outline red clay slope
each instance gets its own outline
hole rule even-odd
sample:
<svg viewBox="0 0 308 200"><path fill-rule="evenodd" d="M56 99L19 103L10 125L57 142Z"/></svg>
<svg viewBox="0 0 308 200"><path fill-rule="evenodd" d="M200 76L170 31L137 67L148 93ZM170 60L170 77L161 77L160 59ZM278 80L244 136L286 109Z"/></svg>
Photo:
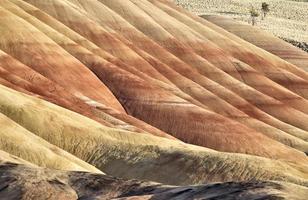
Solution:
<svg viewBox="0 0 308 200"><path fill-rule="evenodd" d="M268 52L253 45L242 39L223 29L218 26L211 23L197 16L192 14L187 11L176 6L168 1L164 0L158 0L167 5L167 9L165 5L164 10L178 10L181 14L176 14L178 16L176 18L181 20L183 23L194 22L191 24L189 24L190 27L210 40L214 42L219 46L227 52L228 52L236 58L250 65L254 68L263 72L268 76L272 76L273 80L293 90L297 90L297 93L307 98L307 90L301 89L303 93L299 92L300 91L295 88L302 83L303 80L297 79L297 82L294 78L288 81L281 75L284 73L290 72L295 75L307 81L308 75L305 71L291 64ZM209 34L204 30L212 30L214 34ZM175 14L169 11L167 13L175 17ZM293 84L293 89L290 88ZM290 81L294 82L292 85Z"/></svg>
<svg viewBox="0 0 308 200"><path fill-rule="evenodd" d="M124 113L119 101L128 114L138 118L186 142L222 151L244 153L279 159L284 159L306 163L306 157L295 148L307 153L307 133L308 127L307 100L299 95L305 96L307 80L283 69L278 77L286 76L299 88L289 90L270 73L265 73L260 65L250 66L253 62L245 63L228 52L199 32L196 27L189 27L172 15L178 11L160 8L162 5L155 1L136 0L132 1L88 1L87 5L81 1L55 0L42 1L37 0L13 1L1 1L0 6L1 18L0 25L6 28L1 30L4 39L0 40L0 49L16 59L65 89L68 93L86 102L94 112L104 111L103 106L110 107ZM155 132L154 128L126 116L106 112L121 121L130 122L137 127L150 133ZM16 86L44 96L42 92L34 92L27 83L17 85L16 81L10 80ZM79 111L73 106L65 106L86 116L86 106ZM96 7L107 10L101 14L94 12ZM10 32L18 32L15 37L10 37ZM15 71L7 68L3 73ZM54 99L60 102L59 93ZM73 104L69 97L63 98ZM242 73L238 72L238 68L243 68ZM110 125L110 120L102 119ZM169 137L165 133L161 132L162 136ZM201 31L204 25L199 25ZM99 117L96 113L93 117Z"/></svg>
<svg viewBox="0 0 308 200"><path fill-rule="evenodd" d="M129 43L121 36L124 36L139 47L134 47L130 45L140 55L150 63L161 73L170 80L183 91L193 97L213 111L241 122L256 129L261 132L267 130L272 133L277 131L270 127L246 116L242 113L226 103L227 100L235 106L240 107L248 114L273 125L289 132L293 128L284 128L285 125L277 120L273 119L268 120L268 116L250 105L249 104L245 106L245 110L243 109L243 105L248 103L233 93L220 86L216 83L202 76L196 71L188 68L186 64L147 37L128 23L116 13L95 1L81 1L78 5L81 9L88 13L89 16L105 27L111 26L118 34L118 37L124 42ZM119 12L128 9L126 5L116 4L115 7L117 7ZM212 92L226 100L222 101L211 92ZM124 13L138 13L138 11L128 11ZM156 59L148 54L155 55L158 59ZM112 20L106 17L105 16L112 16ZM149 53L144 52L138 48L141 48ZM192 79L193 81L189 80L185 75ZM161 62L162 61L170 65L169 66ZM111 32L114 36L117 33ZM158 36L164 35L163 33ZM197 80L199 84L196 84ZM148 30L153 30L153 28Z"/></svg>
<svg viewBox="0 0 308 200"><path fill-rule="evenodd" d="M211 22L236 35L250 43L251 43L287 61L288 62L293 64L306 71L308 71L308 53L286 42L259 28L250 26L250 25L233 20L230 18L222 16L208 15L201 16Z"/></svg>
<svg viewBox="0 0 308 200"><path fill-rule="evenodd" d="M21 80L26 79L23 83L20 81L14 83L18 85L19 89L23 87L29 91L40 95L46 99L52 102L82 114L98 121L105 125L118 127L139 132L149 131L153 134L171 138L170 136L157 129L129 116L122 112L117 111L111 107L114 104L106 102L105 104L96 102L84 97L82 98L78 95L74 95L68 91L67 85L63 86L58 85L63 83L59 80L55 80L57 83L46 78L48 76L51 80L53 74L44 74L45 77L37 72L26 66L3 52L1 52L1 59L0 57L1 66L10 72L20 77ZM63 72L59 78L65 78L64 75L73 76L68 72ZM3 74L4 78L8 79L8 75ZM91 74L96 81L97 79L95 75ZM110 99L107 93L103 95ZM112 115L119 119L113 119ZM117 105L119 103L114 99ZM0 3L4 4L4 1ZM66 89L62 88L66 86ZM31 87L29 82L31 82ZM122 111L121 107L120 111Z"/></svg>
<svg viewBox="0 0 308 200"><path fill-rule="evenodd" d="M0 48L8 54L19 60L23 63L26 64L42 75L50 77L50 79L59 83L70 91L75 95L79 97L86 97L111 106L119 110L123 110L121 106L106 86L101 82L95 76L88 68L83 65L76 59L70 55L50 39L42 34L36 34L40 32L35 27L29 26L30 24L20 18L16 17L6 10L1 7L1 36ZM14 37L10 37L12 31L16 31ZM29 43L34 43L32 48L27 47ZM11 26L11 24L18 24L15 26ZM12 28L19 28L16 30L12 30ZM44 43L40 43L39 41L44 41ZM17 31L19 30L25 30L23 31ZM64 75L70 75L67 77Z"/></svg>
<svg viewBox="0 0 308 200"><path fill-rule="evenodd" d="M205 60L197 56L194 51L185 46L185 43L182 43L175 39L169 34L163 34L167 32L162 28L156 28L160 26L150 17L140 11L140 9L134 5L128 3L129 1L113 3L107 0L105 3L122 15L127 20L132 23L138 23L138 19L143 18L147 18L146 22L142 24L142 31L147 34L146 30L156 30L148 35L148 36L157 40L163 35L167 37L157 42L161 45L198 70L202 74L242 96L247 100L254 103L257 106L269 114L273 115L283 121L303 129L307 130L305 121L306 116L295 110L285 107L278 102L261 93L233 78L232 77L211 65ZM245 83L251 84L263 91L265 91L275 97L282 102L306 112L307 108L307 101L299 96L290 92L284 88L265 78L261 75L256 75L256 72L250 73L243 69L239 77L245 78ZM141 38L136 38L136 33L130 33L127 29L120 28L126 31L121 33L124 35L129 35L130 38L134 37L133 44L141 44ZM302 116L300 122L296 119L295 115L299 115ZM159 60L163 60L162 57L165 54L161 54L157 56ZM294 118L284 112L288 110L288 113L294 113ZM180 32L182 27L174 27L172 29L178 28L178 32ZM255 98L251 99L253 95L258 97L256 102ZM122 23L116 22L117 26L124 24ZM143 48L149 47L148 42L147 45L143 45ZM226 58L224 64L228 63L228 58ZM169 66L175 64L168 62ZM157 52L157 48L150 48L153 49ZM183 74L187 73L187 68L186 71L181 73ZM277 93L269 92L275 90ZM221 54L222 58L225 54ZM178 69L179 65L175 65ZM193 39L193 36L188 37ZM276 104L278 106L272 106ZM167 17L162 18L166 19Z"/></svg>
<svg viewBox="0 0 308 200"><path fill-rule="evenodd" d="M155 65L156 68L169 79L175 83L181 89L197 99L206 106L212 110L218 113L236 120L261 132L283 143L303 151L305 152L307 149L307 144L288 134L278 129L272 127L253 118L249 118L246 114L242 113L226 103L226 102L205 90L199 86L189 79L183 77L179 74L169 68L167 65L160 63L160 65ZM100 60L106 64L108 63L97 56L91 55L90 57L91 52L88 51L72 41L68 39L64 42L63 38L64 36L60 34L45 26L37 20L21 11L18 12L18 8L13 8L12 4L9 8L8 4L1 4L5 6L17 15L27 20L45 33L51 38L59 44L65 49L77 58L83 61L87 65L93 66L88 61L95 60ZM31 10L30 6L19 2L19 6L26 8L27 12L32 14ZM51 17L45 16L45 23L49 18L49 24L51 24L50 21L54 21ZM155 83L149 78L145 76L140 76L149 81ZM43 17L39 17L38 12L36 12L36 17L41 19ZM157 64L159 61L152 58ZM192 88L195 87L195 90L191 90L188 88ZM132 72L139 71L135 70L129 70ZM191 98L186 98L188 100L194 100ZM102 7L97 7L101 10ZM82 54L87 56L81 56ZM147 57L151 57L148 54ZM151 64L154 62L150 62ZM193 103L194 101L190 101ZM158 45L155 46L159 47Z"/></svg>

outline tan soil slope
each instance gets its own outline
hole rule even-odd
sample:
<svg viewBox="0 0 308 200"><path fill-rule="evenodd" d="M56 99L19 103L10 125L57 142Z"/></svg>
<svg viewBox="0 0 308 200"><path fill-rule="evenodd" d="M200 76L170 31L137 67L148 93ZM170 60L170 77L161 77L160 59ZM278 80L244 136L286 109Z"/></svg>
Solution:
<svg viewBox="0 0 308 200"><path fill-rule="evenodd" d="M286 42L259 28L251 26L247 24L236 21L231 18L222 16L214 15L203 15L202 17L211 22L234 34L255 45L271 53L280 57L288 62L293 64L297 66L306 71L308 71L308 54L300 49L295 47L292 45Z"/></svg>
<svg viewBox="0 0 308 200"><path fill-rule="evenodd" d="M302 84L306 85L305 80L307 80L307 73L303 70L283 60L278 57L263 50L243 40L239 40L239 38L230 33L223 29L219 28L211 23L197 16L192 14L185 10L175 6L174 4L167 1L162 0L163 2L168 4L172 8L180 11L182 13L180 15L186 13L190 19L193 19L193 23L189 26L210 40L214 42L227 52L231 53L234 57L248 64L252 67L262 72L276 82L286 87L304 97L307 98L307 90L305 85L303 88ZM189 21L182 16L179 17L178 13L176 19L181 19L183 23L187 24ZM210 34L204 30L209 29L207 28L213 29L217 34ZM284 79L285 75L292 77L288 82ZM296 85L302 85L302 89L296 89ZM294 84L290 84L290 81L294 82ZM200 26L200 23L206 26ZM294 77L294 75L295 74L299 77ZM292 72L293 74L287 73ZM298 79L300 77L303 79ZM170 12L167 13L171 14Z"/></svg>
<svg viewBox="0 0 308 200"><path fill-rule="evenodd" d="M72 172L54 171L46 169L36 169L10 163L0 163L0 196L8 200L15 199L29 199L44 200L48 195L50 200L67 199L65 200L86 199L119 199L123 200L136 199L144 200L148 199L157 200L175 200L198 199L214 199L221 200L233 198L244 200L248 199L252 200L263 199L286 199L301 200L305 198L308 194L307 188L281 182L237 182L222 183L194 186L177 187L148 182L142 182L134 180L129 181L101 175L77 172Z"/></svg>
<svg viewBox="0 0 308 200"><path fill-rule="evenodd" d="M238 152L260 155L268 157L276 157L275 153L272 148L267 147L266 143L275 143L275 142L254 131L249 129L242 125L208 111L196 107L168 93L161 89L152 86L145 82L140 80L136 76L107 63L100 57L93 55L84 49L80 48L79 52L74 52L67 47L61 41L57 40L59 44L63 46L76 57L86 63L88 59L92 64L88 64L91 69L107 84L119 99L126 107L129 112L160 128L172 134L185 141L225 151ZM193 118L196 121L201 121L197 124L185 124L183 122ZM220 141L214 138L220 138L222 134L228 134L227 141ZM161 119L171 118L171 114L175 123L167 123ZM285 149L287 152L291 150L276 142L277 148ZM246 144L247 149L237 147L234 143ZM255 145L249 145L251 140L260 141ZM210 132L216 131L216 135L210 134L205 135L204 131ZM195 135L186 136L187 131L193 132ZM212 122L208 124L201 124L204 120ZM132 97L134 98L138 97L140 100L129 99ZM74 44L69 39L64 41ZM160 99L165 99L163 105ZM176 124L182 124L186 126L182 127ZM43 29L39 24L37 27ZM238 134L242 135L239 137L235 136ZM77 26L73 24L73 25L77 30ZM126 88L129 83L130 88ZM306 147L300 149L304 151ZM295 150L294 154L299 154ZM158 103L149 103L146 101ZM65 9L73 9L69 7ZM78 14L75 10L76 16ZM55 40L58 38L52 38ZM174 102L178 102L176 105ZM213 126L215 123L215 129ZM177 118L174 117L176 114Z"/></svg>
<svg viewBox="0 0 308 200"><path fill-rule="evenodd" d="M158 1L152 1L153 3L146 1L133 0L132 2L139 8L139 12L135 11L133 15L137 15L141 12L144 12L163 28L177 39L185 45L191 46L198 54L219 68L229 73L238 79L247 76L243 73L240 77L236 69L239 64L243 68L249 68L235 59L236 58L229 58L227 52L233 49L231 47L222 51L214 44L204 38L205 34L200 35L196 30L192 30L195 26L189 27L192 23L188 23L184 20L178 21L176 19L172 18L173 14L162 12L162 10L153 5L153 4L157 4ZM241 56L246 59L245 62L259 71L263 72L268 77L286 87L292 90L294 90L288 86L291 84L282 83L281 77L290 76L290 81L294 84L301 85L300 89L294 89L295 92L305 96L307 93L307 82L299 77L294 76L294 75L282 70L278 71L270 62L258 63L262 61L262 59L253 59L251 55L251 60L247 60L247 56ZM182 57L187 62L195 62L201 59L193 55L190 55L190 61L188 58ZM173 45L173 53L178 54L176 50L180 51L181 47ZM126 13L128 20L132 22L128 17L130 12L118 10L118 13ZM130 8L128 1L120 3L126 7ZM164 44L165 42L167 47L173 44L168 44L168 38L164 37ZM307 78L307 74L298 72L299 76ZM253 82L250 82L246 80L246 84L257 87ZM113 2L102 0L103 2L112 6ZM267 93L261 86L258 90ZM301 71L294 66L293 65L292 69ZM154 33L149 37L157 37ZM266 84L265 80L259 80L264 84ZM147 28L147 30L155 29L152 25L152 28ZM252 75L254 74L250 74L251 81L253 80ZM134 24L139 22L135 19ZM118 8L118 5L114 6ZM267 68L263 67L267 65ZM215 72L219 74L219 71ZM274 87L274 85L268 87ZM212 73L216 71L212 71Z"/></svg>
<svg viewBox="0 0 308 200"><path fill-rule="evenodd" d="M172 37L161 27L149 16L141 13L144 12L133 4L129 4L129 1L120 1L115 4L115 3L108 1L101 1L123 16L123 18L127 20L146 34L151 38L158 40L159 44L160 44L174 53L178 56L183 59L184 56L189 57L189 61L185 60L194 66L198 66L201 73L213 79L228 88L239 94L265 111L286 122L292 124L301 128L306 129L306 116L301 114L301 113L291 109L288 113L283 113L290 109L281 105L273 106L273 105L279 103L258 92L225 74L212 66L206 65L207 61L206 60L202 60L193 53L187 49L184 45L180 45L179 41L173 39L171 44L167 37ZM268 80L263 78L256 83L258 79L262 78L262 76L252 77L255 72L249 74L245 71L243 71L241 76L245 77L246 72L250 78L245 78L245 82L249 83L249 80L254 80L255 84L260 88L262 88L262 91L267 90L266 93L269 93L283 102L293 106L305 112L307 105L307 101L274 84L273 81L269 86ZM146 51L151 52L149 46L151 43L140 36L136 31L132 33L132 28L128 29L128 25L122 25L124 20L117 20L117 22L113 22L113 27L118 26L117 30L123 30L120 32L134 42L134 44L141 44L141 40L147 44L142 46ZM174 59L171 62L170 58L166 58L166 52L162 53L157 58L166 62L171 66L177 61L177 72L187 75L189 69L191 75L193 73L191 69L183 68L183 64ZM192 75L188 78L192 79L199 84L203 86L206 81L199 78L200 74L195 76L196 72L193 79ZM138 24L138 19L146 17L146 24L142 23L140 28ZM152 54L157 56L157 47L152 44ZM258 100L263 102L255 102L256 98L251 99L252 96L258 96ZM174 48L181 52L184 51L184 55L179 55ZM105 20L104 23L111 24L110 20ZM102 14L98 21L102 22L103 17ZM167 35L162 39L156 39L163 35ZM299 116L290 117L289 113ZM96 12L93 8L89 13ZM277 93L269 92L273 90L277 91ZM156 30L148 33L147 30ZM228 58L223 61L228 63ZM198 59L200 62L193 64ZM200 65L204 65L202 69L200 69ZM198 87L197 84L191 87ZM192 94L192 91L185 92ZM180 34L180 29L176 32ZM178 69L179 65L183 69ZM225 100L230 102L229 98ZM111 19L115 20L116 16ZM183 86L179 86L177 87L183 88ZM203 101L199 97L199 101ZM291 98L286 98L287 95ZM173 43L179 44L177 46ZM264 86L260 83L266 84ZM302 121L300 123L296 120ZM170 21L168 25L171 25ZM153 52L154 48L156 52ZM207 84L211 84L209 81ZM216 88L216 91L220 89ZM197 98L196 95L193 97Z"/></svg>
<svg viewBox="0 0 308 200"><path fill-rule="evenodd" d="M146 131L152 134L170 138L172 137L155 128L148 125L123 113L117 111L108 106L93 104L87 101L85 102L72 94L61 86L33 70L0 50L0 76L11 85L6 85L19 91L28 92L34 95L36 94L45 99L56 104L91 118L107 126L120 128L138 132L144 132Z"/></svg>
<svg viewBox="0 0 308 200"><path fill-rule="evenodd" d="M127 178L135 178L155 181L170 184L190 184L201 183L207 181L222 181L249 180L252 178L260 180L284 180L300 184L307 185L307 162L305 156L293 152L291 153L279 151L279 157L292 156L293 162L283 161L277 161L264 158L239 154L233 154L223 153L200 147L189 145L176 141L153 136L146 134L139 134L106 127L96 122L85 117L47 102L14 91L5 87L0 86L2 97L0 100L0 111L8 117L36 135L84 160L110 175ZM273 152L275 151L274 144L270 144Z"/></svg>
<svg viewBox="0 0 308 200"><path fill-rule="evenodd" d="M24 23L20 26L35 30L37 35L44 38L47 36L59 45L69 53L79 60L93 71L113 92L124 106L129 113L147 122L160 128L184 141L205 146L224 151L238 152L264 156L269 157L277 157L276 153L266 145L271 141L280 148L289 151L286 147L277 143L242 125L241 123L250 126L259 130L266 130L267 135L275 139L307 153L307 143L299 139L292 137L285 133L248 118L250 121L241 118L247 117L233 108L222 100L209 93L205 99L200 99L206 90L200 89L200 91L194 93L186 91L189 95L195 94L194 97L199 100L203 100L204 108L199 108L188 102L176 97L177 93L171 84L167 93L160 83L155 85L151 82L145 82L144 77L139 78L135 75L111 63L100 56L96 55L88 49L90 44L80 46L68 38L42 23L28 14L15 7L6 0L1 3L6 14L12 18L16 24L22 18L32 24ZM143 57L137 54L119 39L107 31L109 26L103 28L90 19L68 1L48 1L56 5L61 6L62 11L53 9L53 6L45 6L49 2L34 1L32 3L41 7L75 30L99 45L103 42L108 45L108 41L102 37L93 37L94 27L102 33L124 48L116 49L114 44L109 47L104 46L104 50L108 50L112 49L111 53L115 55L121 54L121 60L132 55L137 56L142 62L146 62ZM282 112L277 112L278 106L267 110L271 110L277 116L284 116L300 127L305 128L305 115L295 110L289 110L285 107L279 108ZM213 111L224 115L233 119L238 114L240 123L227 119L207 110L209 108ZM158 68L152 67L148 62L148 68L141 69L145 74L153 72ZM181 77L175 72L171 70L169 72L174 74L169 77L175 76L173 80ZM161 74L153 76L160 81L165 81ZM216 140L223 135L229 139L226 141ZM185 124L184 122L192 119L197 122L192 124ZM245 144L245 149L233 144L237 143ZM19 1L15 1L17 6L26 7ZM89 28L81 30L79 25L80 23ZM66 16L69 12L74 14L74 19ZM207 103L207 98L213 98L213 103ZM74 35L73 33L65 34L69 36ZM191 82L192 87L198 87ZM252 140L257 144L251 145ZM29 41L35 39L30 36ZM271 134L272 129L277 131ZM60 85L61 81L55 79ZM201 123L206 120L208 124ZM138 8L136 13L141 12ZM168 80L165 84L170 84ZM239 113L234 115L235 111ZM216 106L214 102L218 102ZM214 131L216 135L212 135ZM305 139L304 135L301 139ZM171 118L174 122L170 121Z"/></svg>
<svg viewBox="0 0 308 200"><path fill-rule="evenodd" d="M94 167L70 154L59 148L55 146L50 144L17 124L9 118L8 118L0 112L0 122L1 126L0 133L0 149L30 162L39 166L57 169L79 171L87 171L91 172L102 173Z"/></svg>
<svg viewBox="0 0 308 200"><path fill-rule="evenodd" d="M185 63L181 62L178 58L171 54L159 45L148 38L144 34L128 23L116 13L109 9L105 5L95 1L77 1L69 0L73 2L89 16L101 25L105 27L111 27L120 34L124 36L139 47L158 58L157 60L138 49L139 54L149 61L152 65L154 67L183 91L193 97L213 111L236 120L288 145L295 146L285 141L295 141L284 133L270 126L251 118L230 106L226 101L231 101L234 106L240 107L248 114L266 122L292 134L291 128L283 128L282 123L275 119L268 119L269 116L252 107L248 104L243 108L244 101L234 94L217 84L216 85L215 90L213 86L214 82L201 75L197 72L187 67ZM117 7L119 7L116 11L127 9L124 5L116 4ZM225 101L211 93L212 92L225 99ZM128 11L125 13L136 13L139 11ZM192 81L183 76L185 75L192 79ZM111 21L107 16L113 17ZM297 130L296 133L302 132L301 130ZM169 65L162 63L159 61L163 61ZM199 84L192 82L197 80ZM137 50L136 46L133 50ZM176 62L176 66L172 65ZM179 69L180 66L183 70ZM282 115L280 112L280 118ZM190 74L187 73L189 70ZM288 116L290 118L289 113Z"/></svg>
<svg viewBox="0 0 308 200"><path fill-rule="evenodd" d="M77 60L66 52L55 43L51 39L44 35L35 28L22 19L15 16L2 7L1 8L1 19L0 23L1 29L1 33L0 48L8 54L19 60L43 75L49 76L53 80L65 87L78 97L82 97L84 96L97 101L114 107L119 110L123 110L120 104L113 96L113 95L106 86L95 77L95 75ZM33 44L33 48L28 48L28 44ZM11 32L14 32L14 37L10 37ZM15 26L11 26L11 24L15 24ZM61 76L58 75L60 72Z"/></svg>
<svg viewBox="0 0 308 200"><path fill-rule="evenodd" d="M0 162L1 164L10 162L11 163L26 165L33 168L38 167L34 164L24 160L19 157L12 155L4 151L0 150Z"/></svg>
<svg viewBox="0 0 308 200"><path fill-rule="evenodd" d="M178 7L170 0L0 0L0 199L45 199L47 195L52 199L194 199L202 198L215 199L241 198L246 199L306 199L308 183L308 126L308 74L289 60L299 52L289 50L284 53L286 60L277 56L277 49L269 52L268 46L257 46L204 19L198 17ZM181 186L179 185L206 184L197 186ZM117 178L140 179L127 181ZM162 183L139 182L143 180ZM276 45L284 45L273 39Z"/></svg>
<svg viewBox="0 0 308 200"><path fill-rule="evenodd" d="M159 130L133 118L112 108L112 104L107 102L105 105L85 96L81 96L75 92L70 90L68 85L63 84L61 80L67 76L73 76L73 74L68 71L61 73L60 79L54 79L55 73L44 73L44 71L53 70L52 65L46 66L39 70L40 74L23 65L4 53L1 56L2 67L6 69L9 73L13 73L34 84L35 85L28 86L24 83L18 82L19 86L22 87L21 85L28 90L41 95L44 97L48 98L48 100L92 118L106 125L112 126L112 125L133 131L142 132L142 129L156 135L173 138ZM9 1L1 1L2 5L11 9L15 9ZM101 111L99 111L90 107L99 107ZM104 96L111 99L106 92ZM92 74L91 76L96 80L98 79ZM42 33L36 32L39 36ZM6 74L2 75L7 79ZM113 116L120 119L113 119ZM67 46L71 45L68 41ZM119 103L114 99L117 105ZM82 77L86 77L84 73ZM65 62L69 65L71 63ZM50 48L49 51L53 51ZM37 63L33 64L37 66ZM87 83L83 84L87 86ZM35 27L31 27L30 29Z"/></svg>

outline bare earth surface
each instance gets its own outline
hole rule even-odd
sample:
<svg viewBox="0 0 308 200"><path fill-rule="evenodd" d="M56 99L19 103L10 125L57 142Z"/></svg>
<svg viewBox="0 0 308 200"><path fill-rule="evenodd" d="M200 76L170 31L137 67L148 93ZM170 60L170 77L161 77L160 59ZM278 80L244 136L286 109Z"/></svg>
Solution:
<svg viewBox="0 0 308 200"><path fill-rule="evenodd" d="M155 199L160 200L177 199L225 199L277 199L306 200L308 183L308 72L307 53L257 28L253 38L244 37L251 26L238 26L232 30L233 21L214 18L206 20L174 4L173 0L0 0L0 200L42 200ZM223 23L218 26L213 23L216 19Z"/></svg>
<svg viewBox="0 0 308 200"><path fill-rule="evenodd" d="M308 53L302 50L308 51L308 47L303 46L299 48L295 47L298 45L292 45L287 43L281 39L272 35L272 34L255 26L253 27L250 25L243 22L237 21L231 18L226 16L216 15L203 15L202 17L207 20L215 24L229 32L234 34L239 37L271 53L278 56L291 63L292 63L308 72Z"/></svg>
<svg viewBox="0 0 308 200"><path fill-rule="evenodd" d="M261 15L261 3L266 1L269 5L270 11L264 21L259 17L256 25L270 32L279 37L307 43L308 41L308 2L301 2L286 0L174 0L178 4L191 11L199 15L210 14L214 14L230 16L235 19L243 22L249 23L250 19L249 10L252 6L258 10Z"/></svg>
<svg viewBox="0 0 308 200"><path fill-rule="evenodd" d="M118 200L184 200L192 199L225 200L223 199L252 200L269 199L274 200L303 200L308 194L308 189L297 185L280 182L263 181L241 182L231 182L192 186L175 187L152 182L143 182L135 180L128 181L100 174L93 174L81 172L68 172L45 169L35 169L25 166L12 163L0 163L0 199L33 200L37 199L62 200L74 200L78 199L91 200L109 200L111 199Z"/></svg>

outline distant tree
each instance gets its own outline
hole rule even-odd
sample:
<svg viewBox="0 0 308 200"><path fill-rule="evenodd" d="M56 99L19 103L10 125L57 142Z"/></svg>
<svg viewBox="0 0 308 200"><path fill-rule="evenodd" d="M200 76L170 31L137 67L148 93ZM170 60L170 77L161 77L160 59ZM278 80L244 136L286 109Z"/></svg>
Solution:
<svg viewBox="0 0 308 200"><path fill-rule="evenodd" d="M251 7L250 11L251 21L252 25L254 26L256 23L256 19L259 15L259 14L255 9L254 7Z"/></svg>
<svg viewBox="0 0 308 200"><path fill-rule="evenodd" d="M263 2L262 5L261 9L262 13L262 21L266 16L269 11L270 11L269 6L270 5L265 2Z"/></svg>

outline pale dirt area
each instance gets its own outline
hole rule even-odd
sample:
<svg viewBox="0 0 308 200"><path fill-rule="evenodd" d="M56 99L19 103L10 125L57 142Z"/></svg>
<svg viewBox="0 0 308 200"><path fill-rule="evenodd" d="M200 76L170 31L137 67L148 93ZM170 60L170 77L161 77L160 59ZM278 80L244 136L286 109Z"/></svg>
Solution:
<svg viewBox="0 0 308 200"><path fill-rule="evenodd" d="M308 2L298 2L286 0L175 0L176 3L193 12L198 15L211 14L215 14L229 16L237 20L243 21L249 23L250 19L249 11L252 5L261 15L261 5L263 1L269 4L270 11L265 19L266 20L261 20L261 17L258 18L256 26L258 26L266 30L271 32L275 35L279 37L290 39L302 42L308 42Z"/></svg>

